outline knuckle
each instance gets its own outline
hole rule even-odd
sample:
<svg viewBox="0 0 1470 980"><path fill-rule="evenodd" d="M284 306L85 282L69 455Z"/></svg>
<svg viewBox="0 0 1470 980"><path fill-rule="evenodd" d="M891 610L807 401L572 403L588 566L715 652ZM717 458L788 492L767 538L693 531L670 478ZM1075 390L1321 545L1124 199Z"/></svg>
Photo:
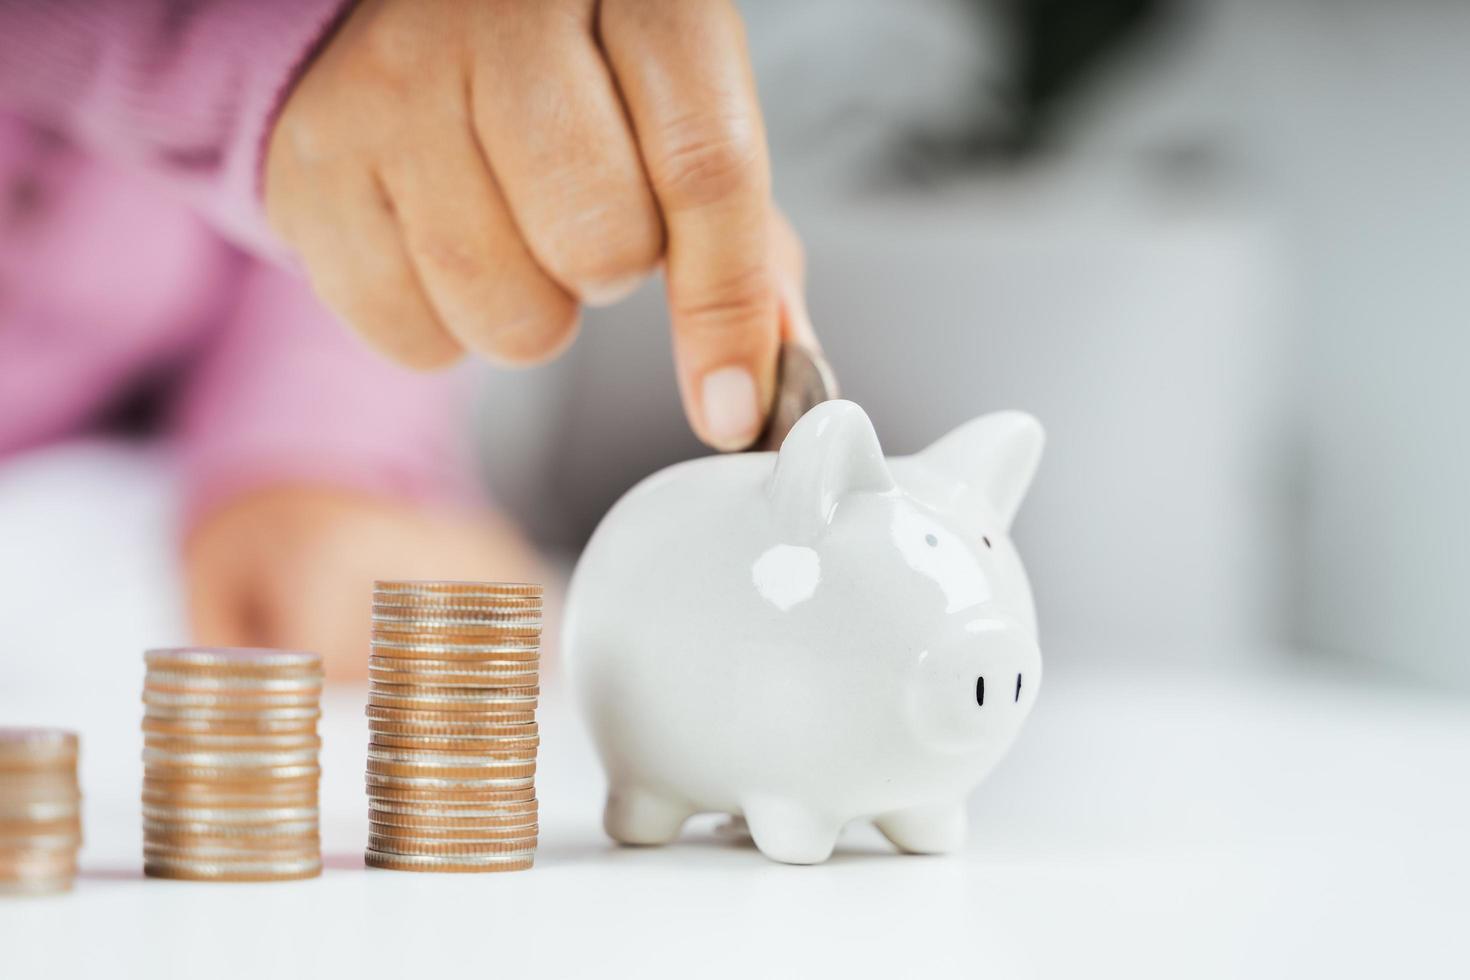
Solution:
<svg viewBox="0 0 1470 980"><path fill-rule="evenodd" d="M457 289L468 289L479 285L487 276L487 262L482 248L441 232L418 235L410 247L417 263L427 277L450 283Z"/></svg>
<svg viewBox="0 0 1470 980"><path fill-rule="evenodd" d="M415 289L352 289L339 287L328 290L318 290L327 306L348 323L367 345L397 364L417 370L432 370L444 367L459 359L463 351L444 331L429 310L404 298L418 295Z"/></svg>
<svg viewBox="0 0 1470 980"><path fill-rule="evenodd" d="M355 50L357 59L355 75L388 90L406 90L422 82L426 62L423 31L404 30L404 25L391 15L380 13L364 21L357 32Z"/></svg>
<svg viewBox="0 0 1470 980"><path fill-rule="evenodd" d="M349 318L368 344L396 363L415 370L428 371L442 368L457 361L463 351L447 337L436 323L410 314L389 319L382 318L380 312L384 307L374 303L373 313L359 312L358 316Z"/></svg>
<svg viewBox="0 0 1470 980"><path fill-rule="evenodd" d="M563 236L558 263L560 272L568 284L578 288L599 286L622 281L649 273L656 265L662 251L661 231L656 222L631 222L614 220L600 223L596 231L580 230L573 234Z"/></svg>
<svg viewBox="0 0 1470 980"><path fill-rule="evenodd" d="M771 317L775 297L765 268L756 267L708 286L696 293L675 301L673 308L675 322L681 333L721 337L741 334Z"/></svg>
<svg viewBox="0 0 1470 980"><path fill-rule="evenodd" d="M656 186L678 206L694 207L720 200L757 186L761 179L762 148L753 121L737 116L711 116L677 121L667 127L650 162L650 174Z"/></svg>
<svg viewBox="0 0 1470 980"><path fill-rule="evenodd" d="M529 365L541 363L554 357L563 350L575 334L578 324L578 313L575 305L568 301L564 303L545 304L527 314L502 320L491 327L483 341L486 353L504 363L515 365Z"/></svg>

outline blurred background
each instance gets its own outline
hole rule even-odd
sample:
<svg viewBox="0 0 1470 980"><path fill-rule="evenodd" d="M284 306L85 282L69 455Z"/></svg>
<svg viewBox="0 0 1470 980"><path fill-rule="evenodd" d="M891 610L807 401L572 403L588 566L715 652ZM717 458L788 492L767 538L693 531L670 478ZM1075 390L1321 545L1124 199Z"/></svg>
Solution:
<svg viewBox="0 0 1470 980"><path fill-rule="evenodd" d="M745 10L769 125L779 197L808 243L811 311L846 394L868 409L889 452L912 452L953 425L993 408L1026 408L1048 427L1048 455L1015 532L1031 571L1052 663L1112 656L1226 664L1244 658L1326 658L1440 686L1470 688L1470 461L1463 427L1469 422L1470 212L1470 124L1453 107L1470 83L1470 6L1428 2L1105 0L1091 3L940 0L745 0ZM678 414L659 287L653 283L627 304L592 313L572 354L553 369L488 378L481 411L486 478L543 542L571 555L615 497L654 468L700 452Z"/></svg>
<svg viewBox="0 0 1470 980"><path fill-rule="evenodd" d="M889 453L910 453L971 416L1006 407L1032 411L1049 430L1048 455L1014 532L1034 580L1049 662L1058 667L1123 663L1213 668L1324 665L1379 684L1470 691L1470 572L1469 333L1470 125L1455 108L1470 83L1470 6L1421 0L1388 5L1356 0L806 0L743 0L767 120L778 195L808 245L811 312L846 395L867 408ZM678 411L660 283L611 309L589 311L579 342L555 365L519 373L481 366L474 434L486 485L564 571L611 502L657 467L702 453ZM184 641L172 546L175 508L162 449L51 448L0 466L0 581L12 596L5 625L21 646L54 642L49 582L98 576L116 600L119 634L146 643ZM14 664L18 676L56 677L50 660Z"/></svg>
<svg viewBox="0 0 1470 980"><path fill-rule="evenodd" d="M1034 581L1048 655L1055 666L1134 662L1213 667L1324 664L1374 680L1465 692L1470 681L1470 461L1464 428L1470 420L1470 275L1469 123L1455 109L1470 83L1470 6L1421 0L1090 0L744 0L744 10L768 124L778 196L807 242L812 315L846 394L867 408L889 453L912 452L969 417L1004 407L1032 411L1049 430L1048 455L1014 532ZM481 366L475 437L486 484L564 570L610 503L659 466L702 453L678 410L660 284L651 282L624 304L588 313L578 344L556 365L518 373ZM46 582L94 574L136 594L120 611L142 642L184 641L178 601L155 577L175 575L170 491L160 450L107 447L100 456L63 447L13 459L0 468L0 581L12 597L8 627L24 642L51 643ZM45 678L57 663L15 668Z"/></svg>

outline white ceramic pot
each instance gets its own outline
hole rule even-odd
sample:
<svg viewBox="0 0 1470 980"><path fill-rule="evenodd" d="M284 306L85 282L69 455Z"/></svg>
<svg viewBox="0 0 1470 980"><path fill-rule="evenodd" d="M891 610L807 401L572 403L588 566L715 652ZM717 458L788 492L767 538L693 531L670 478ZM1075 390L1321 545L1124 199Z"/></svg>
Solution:
<svg viewBox="0 0 1470 980"><path fill-rule="evenodd" d="M605 516L581 558L570 586L565 637L569 669L610 781L604 827L615 840L636 845L670 842L696 811L744 815L760 851L779 862L814 863L826 860L844 823L867 817L904 852L950 852L964 841L966 796L1007 750L1033 705L1042 679L1033 605L1027 578L1007 532L1040 458L1041 426L1025 413L996 413L973 420L914 456L885 460L870 421L857 404L832 400L813 409L796 424L779 452L711 457L670 466L630 490Z"/></svg>

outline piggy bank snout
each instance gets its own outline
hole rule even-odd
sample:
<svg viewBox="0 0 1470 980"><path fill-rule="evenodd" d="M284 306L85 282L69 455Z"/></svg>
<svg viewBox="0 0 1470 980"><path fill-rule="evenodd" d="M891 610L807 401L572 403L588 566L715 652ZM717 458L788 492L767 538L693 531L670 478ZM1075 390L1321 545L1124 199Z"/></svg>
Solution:
<svg viewBox="0 0 1470 980"><path fill-rule="evenodd" d="M911 719L922 742L942 751L964 751L1018 728L1030 710L1040 683L1041 667L1039 651L1027 628L1008 616L971 621L955 636L922 652L910 699Z"/></svg>

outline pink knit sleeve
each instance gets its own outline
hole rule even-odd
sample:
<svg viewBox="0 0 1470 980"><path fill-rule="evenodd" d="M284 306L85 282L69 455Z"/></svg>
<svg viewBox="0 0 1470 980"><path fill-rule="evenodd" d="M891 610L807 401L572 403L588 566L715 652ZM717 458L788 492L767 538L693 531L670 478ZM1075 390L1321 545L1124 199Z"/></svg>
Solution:
<svg viewBox="0 0 1470 980"><path fill-rule="evenodd" d="M232 240L258 253L284 255L264 221L259 194L263 150L278 109L295 78L350 5L345 0L0 0L0 108L57 131L90 151L167 185Z"/></svg>
<svg viewBox="0 0 1470 980"><path fill-rule="evenodd" d="M187 526L218 505L252 490L281 485L307 485L359 491L373 496L455 508L483 503L474 475L467 412L468 377L463 369L431 373L408 372L374 353L322 308L303 281L289 272L258 261L244 260L238 291L226 320L188 376L176 407Z"/></svg>

